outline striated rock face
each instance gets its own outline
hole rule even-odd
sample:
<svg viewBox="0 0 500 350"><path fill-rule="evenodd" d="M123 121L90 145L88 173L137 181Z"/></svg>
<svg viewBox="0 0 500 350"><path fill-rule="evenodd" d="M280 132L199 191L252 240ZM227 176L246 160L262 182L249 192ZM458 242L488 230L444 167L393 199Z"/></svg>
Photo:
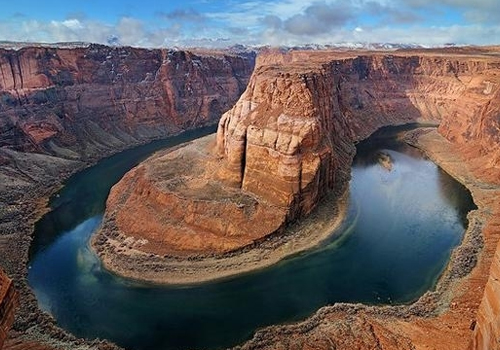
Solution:
<svg viewBox="0 0 500 350"><path fill-rule="evenodd" d="M23 151L35 151L63 157L83 159L99 157L103 152L141 140L168 135L187 129L215 123L223 112L231 107L244 89L254 66L253 54L234 54L219 52L194 53L185 51L136 49L123 47L115 48L91 44L89 47L68 49L35 47L23 48L18 51L0 49L0 147L7 146Z"/></svg>
<svg viewBox="0 0 500 350"><path fill-rule="evenodd" d="M222 116L217 133L215 150L204 140L207 150L197 146L187 146L168 155L156 156L132 171L112 190L108 201L103 236L120 236L118 242L132 236L138 242L133 249L150 253L168 252L177 255L221 253L239 249L281 231L287 224L309 214L323 196L334 189L338 189L346 183L354 150L353 143L367 136L381 126L417 121L441 122L442 133L457 122L458 117L473 119L477 110L485 110L484 118L498 126L494 107L500 92L499 60L481 55L452 54L446 57L441 54L429 52L376 53L368 55L332 52L293 52L285 54L270 51L258 57L257 66L244 93L234 107ZM494 144L487 150L494 159L499 145ZM252 212L245 226L243 212ZM196 164L187 170L178 165ZM173 173L151 170L169 168ZM103 245L107 238L101 237L98 244ZM217 193L223 193L224 201L219 199ZM468 139L473 140L476 134L469 134ZM269 209L275 213L270 220ZM484 84L488 89L477 89ZM133 225L134 219L142 223ZM255 227L254 222L264 223ZM140 229L143 224L149 229Z"/></svg>
<svg viewBox="0 0 500 350"><path fill-rule="evenodd" d="M11 326L14 321L14 314L15 308L18 303L18 297L16 291L15 291L11 281L5 274L1 269L0 272L0 350L4 343L7 338L8 332Z"/></svg>
<svg viewBox="0 0 500 350"><path fill-rule="evenodd" d="M488 160L488 169L493 169L490 174L498 174L500 163L499 101L500 85L498 60L457 55L445 58L439 55L380 54L352 57L329 57L327 53L309 53L298 52L287 55L271 54L261 58L247 89L236 105L221 118L217 136L218 151L226 160L227 180L236 186L278 206L290 208L288 219L292 220L310 212L320 197L333 187L345 163L350 164L346 144L364 138L380 126L413 121L442 121L440 129L450 141L468 144L473 141L481 155ZM476 122L477 117L485 122Z"/></svg>
<svg viewBox="0 0 500 350"><path fill-rule="evenodd" d="M249 52L209 51L190 52L164 49L158 50L92 45L85 47L60 48L52 47L28 47L17 50L0 49L0 265L15 281L21 297L20 305L14 329L23 336L29 327L31 336L36 333L46 338L50 334L60 339L72 338L56 326L54 320L37 309L37 300L26 282L28 255L34 224L47 209L46 201L70 174L110 154L154 139L173 135L185 130L216 124L221 114L229 109L244 91L254 66L254 54ZM9 345L14 349L23 348L14 341ZM30 344L26 348L37 347Z"/></svg>
<svg viewBox="0 0 500 350"><path fill-rule="evenodd" d="M485 230L485 234L488 241L492 243L485 247L484 254L488 260L489 264L485 274L487 282L484 288L482 300L477 312L474 328L474 334L468 350L483 350L496 349L500 348L500 287L499 283L500 275L500 206L498 203L498 196L500 196L500 189L494 191L490 190L490 211L488 219L488 226Z"/></svg>
<svg viewBox="0 0 500 350"><path fill-rule="evenodd" d="M211 254L224 253L246 246L276 230L281 226L286 212L258 199L253 195L225 185L216 179L221 160L206 152L214 147L215 141L213 135L195 141L176 150L157 154L130 171L113 188L108 198L106 220L103 230L110 238L121 232L122 238L137 249L162 256L167 255L183 256L195 254Z"/></svg>

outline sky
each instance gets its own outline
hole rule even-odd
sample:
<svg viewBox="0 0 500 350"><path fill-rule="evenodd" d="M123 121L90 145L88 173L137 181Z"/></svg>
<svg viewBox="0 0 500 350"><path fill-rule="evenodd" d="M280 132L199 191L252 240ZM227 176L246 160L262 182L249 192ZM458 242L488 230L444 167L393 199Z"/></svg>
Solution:
<svg viewBox="0 0 500 350"><path fill-rule="evenodd" d="M238 44L255 45L289 46L311 44L369 43L398 43L437 46L453 43L460 45L477 45L500 44L500 0L270 0L187 0L181 1L159 0L4 0L0 8L0 41L42 42L46 43L78 41L144 47L220 47Z"/></svg>

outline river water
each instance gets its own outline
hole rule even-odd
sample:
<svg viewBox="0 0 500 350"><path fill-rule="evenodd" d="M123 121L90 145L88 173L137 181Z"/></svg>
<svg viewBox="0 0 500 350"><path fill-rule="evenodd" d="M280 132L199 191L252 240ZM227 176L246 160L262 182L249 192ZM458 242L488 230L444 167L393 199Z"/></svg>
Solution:
<svg viewBox="0 0 500 350"><path fill-rule="evenodd" d="M103 269L99 261L89 248L89 238L100 224L109 189L127 171L153 152L206 134L209 130L194 132L136 148L103 160L96 165L77 174L68 180L65 186L51 201L52 210L37 223L31 253L28 280L36 295L40 307L53 315L60 326L79 336L91 339L97 337L109 339L129 349L217 349L238 344L251 337L256 329L273 324L282 324L303 319L322 306L339 302L359 302L371 304L409 303L433 287L448 261L452 249L460 243L467 223L466 214L474 207L469 192L414 148L399 142L395 136L399 129L391 128L382 130L357 146L357 155L352 167L349 213L335 239L311 251L296 255L269 268L222 281L194 286L165 287L136 282L115 276Z"/></svg>

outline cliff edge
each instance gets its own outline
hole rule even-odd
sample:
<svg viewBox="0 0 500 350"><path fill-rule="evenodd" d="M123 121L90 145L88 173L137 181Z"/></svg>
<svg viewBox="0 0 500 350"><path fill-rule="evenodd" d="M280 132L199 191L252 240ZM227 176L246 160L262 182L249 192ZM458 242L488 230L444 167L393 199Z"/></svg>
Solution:
<svg viewBox="0 0 500 350"><path fill-rule="evenodd" d="M111 191L102 228L92 241L94 247L108 268L125 276L165 283L194 283L231 274L232 260L241 253L245 254L271 239L283 244L290 237L285 233L288 224L307 217L324 197L333 192L340 198L348 180L355 142L366 137L381 126L420 121L440 123L440 132L457 145L463 146L464 154L474 158L478 152L488 159L489 169L484 175L493 180L500 163L496 115L500 88L499 59L484 52L447 54L432 52L360 53L319 51L312 52L294 51L287 53L271 51L261 54L247 88L234 107L222 116L215 139L208 137L177 149L159 153L128 173ZM209 271L199 262L215 259L211 266L226 266L222 275L216 271ZM305 249L325 238L323 233L306 246L298 245L297 250ZM470 123L479 116L484 120L482 128ZM178 279L179 264L189 277ZM252 259L253 268L262 267L264 256L257 265Z"/></svg>

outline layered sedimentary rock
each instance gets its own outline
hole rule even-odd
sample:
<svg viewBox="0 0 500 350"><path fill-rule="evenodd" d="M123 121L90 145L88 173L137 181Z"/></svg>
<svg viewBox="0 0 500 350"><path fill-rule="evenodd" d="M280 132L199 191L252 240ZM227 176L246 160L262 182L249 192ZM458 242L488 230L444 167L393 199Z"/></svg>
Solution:
<svg viewBox="0 0 500 350"><path fill-rule="evenodd" d="M47 199L70 174L112 153L158 138L209 125L215 125L222 114L232 106L244 90L254 66L254 52L217 51L186 51L163 49L153 50L124 47L108 47L100 45L78 45L71 47L25 47L18 50L0 49L0 264L16 282L21 294L21 302L14 330L23 336L28 328L43 338L55 333L60 340L72 338L54 325L54 320L37 309L37 302L26 282L28 254L34 224L47 209Z"/></svg>
<svg viewBox="0 0 500 350"><path fill-rule="evenodd" d="M222 113L231 107L244 90L254 65L254 53L208 52L193 52L170 50L153 50L95 45L77 48L29 47L18 50L0 49L0 190L2 194L0 209L0 230L4 236L19 230L21 218L31 211L27 202L40 193L44 195L67 174L109 154L145 141L216 123Z"/></svg>
<svg viewBox="0 0 500 350"><path fill-rule="evenodd" d="M237 188L226 186L216 178L222 162L214 154L206 151L214 148L214 137L205 137L171 152L157 154L132 170L114 187L107 201L109 219L104 230L112 236L119 232L127 236L122 237L138 249L162 256L167 255L183 256L195 254L218 254L228 252L245 246L279 228L286 212L258 199L250 193L242 192Z"/></svg>
<svg viewBox="0 0 500 350"><path fill-rule="evenodd" d="M149 230L135 230L129 221L134 220L129 214L132 208L152 207L169 208L174 201L159 199L180 197L187 201L181 208L185 208L201 202L201 210L189 209L183 224L203 223L194 228L195 233L178 234L175 239L169 238L169 224L177 214L175 210L157 209L154 215L148 215L148 225L155 225L155 236L162 237L164 245L185 243L185 252L210 252L212 244L202 245L203 237L219 236L221 244L226 238L253 237L254 241L276 232L287 224L308 214L323 196L340 183L345 183L353 151L352 143L367 136L380 126L415 121L443 121L441 128L444 133L462 118L465 126L481 110L489 122L496 120L488 117L496 112L493 101L498 98L499 84L497 61L485 57L455 54L448 58L430 53L414 54L377 54L358 56L328 52L294 52L286 54L271 52L259 57L257 67L246 90L233 108L222 116L217 133L216 148L199 157L200 152L194 152L187 147L170 155L149 160L144 166L148 169L159 167L174 169L181 163L201 163L195 170L189 170L192 181L211 185L203 188L189 183L166 187L162 182L175 178L175 174L164 175L157 171L150 175L141 168L133 170L111 193L107 212L117 216L113 228L121 234L150 242ZM253 225L246 226L235 224L239 229L230 229L221 223L241 223L240 212L253 206L274 208L276 222L251 235ZM226 204L219 203L213 186L221 191L230 193L225 203L238 196L248 196L254 204L231 204L241 210L221 210ZM490 164L498 166L498 145L493 143L497 147L481 148L490 158ZM212 254L239 248L254 242L247 239L225 249L214 249ZM267 222L267 210L252 212L252 219ZM488 133L484 127L480 137L496 138L495 129ZM186 187L199 189L186 196ZM453 140L459 131L446 135ZM184 170L180 170L180 177L184 179ZM216 217L225 218L216 223ZM476 137L473 133L467 139ZM191 241L188 237L198 237Z"/></svg>
<svg viewBox="0 0 500 350"><path fill-rule="evenodd" d="M18 302L18 297L11 280L6 276L4 272L0 268L0 350L4 343L7 338L8 332L14 320L14 312Z"/></svg>
<svg viewBox="0 0 500 350"><path fill-rule="evenodd" d="M0 50L0 146L9 146L21 151L35 151L68 158L89 158L109 149L125 145L137 140L167 135L190 128L211 124L217 121L222 113L231 107L244 89L253 68L253 53L232 54L228 52L207 52L198 54L186 51L137 49L124 47L114 48L97 45L70 49L42 47L31 47L18 50Z"/></svg>
<svg viewBox="0 0 500 350"><path fill-rule="evenodd" d="M438 122L441 138L431 139L424 146L437 149L433 157L470 187L480 210L473 215L465 243L457 252L438 290L425 296L417 303L408 307L382 309L343 307L323 310L314 318L294 327L276 328L258 334L245 348L309 348L312 340L320 348L339 346L347 339L358 348L377 347L387 349L412 348L416 347L493 349L498 347L499 322L498 289L495 275L497 268L493 253L498 241L498 225L492 220L497 210L488 194L496 195L500 177L500 61L497 48L360 54L351 53L315 52L268 53L261 56L247 89L234 107L222 116L215 141L206 138L202 147L187 146L168 154L157 155L130 173L112 190L104 224L112 221L118 242L133 236L132 242L148 242L148 232L131 231L115 219L130 212L126 203L141 203L142 208L152 203L158 208L162 208L161 196L180 196L185 203L181 207L197 206L202 190L186 197L186 190L194 183L210 184L230 194L222 205L208 196L203 198L202 211L191 210L188 215L190 223L202 221L229 203L237 204L236 197L246 196L252 201L239 203L242 212L256 203L269 206L278 214L280 229L269 229L268 235L279 233L287 223L300 219L312 211L322 196L346 182L353 151L352 144L368 135L381 126L416 121ZM199 249L189 242L173 253L181 256L211 252L216 254L244 247L249 242L241 240L238 245L217 249L203 245L203 240L215 234L223 242L227 239L237 239L245 230L232 231L208 219L204 228L189 226L200 236L196 239ZM189 164L191 159L201 162L195 171L189 170L190 177L186 187L180 185L161 187L175 178L175 174L144 176L151 169L168 167L179 162ZM173 216L157 208L150 225L168 224ZM224 210L226 222L238 221L236 211ZM139 243L130 248L156 253L145 244ZM469 279L462 279L478 262ZM462 162L467 165L467 176L463 176ZM485 235L483 252L479 253L483 240L481 232ZM250 237L256 242L266 236L265 232L260 238ZM143 190L133 189L136 182ZM172 244L170 237L163 244ZM487 280L490 265L492 276Z"/></svg>
<svg viewBox="0 0 500 350"><path fill-rule="evenodd" d="M128 204L139 216L149 204L147 225L160 233L159 240L166 248L147 243L155 237L136 237L115 231L120 250L144 249L142 258L148 263L158 254L188 256L230 252L262 239L255 236L233 237L240 231L227 227L239 216L256 214L251 209L258 203L276 215L278 235L286 223L306 215L330 188L335 189L347 180L354 142L367 136L379 126L418 120L432 120L440 123L439 131L449 142L439 137L433 141L443 144L442 155L450 155L457 174L470 165L472 175L461 179L469 187L477 186L474 198L482 210L470 218L470 233L449 273L456 278L441 288L439 293L429 293L417 303L403 308L378 308L344 305L323 309L313 317L298 325L272 328L258 333L253 341L242 347L251 349L369 348L493 349L498 347L500 308L498 304L498 259L494 257L499 239L498 206L494 201L498 196L499 122L500 61L498 48L480 48L386 53L330 52L271 52L261 56L258 67L243 97L221 120L217 137L200 141L189 152L182 148L171 154L159 154L127 175L111 194L105 225L123 221L117 229L126 231L129 211L124 210ZM10 187L21 194L23 183L32 183L39 175L52 184L57 183L58 167L70 171L83 165L57 157L46 162L46 155L18 152L38 151L73 159L85 159L102 156L101 151L132 144L156 136L158 128L164 130L158 114L151 114L156 127L149 124L144 111L169 104L157 102L147 91L165 91L156 80L161 74L150 74L153 80L138 78L120 90L120 79L129 70L139 72L137 65L148 67L156 59L153 53L161 53L161 65L173 73L178 66L162 58L171 51L153 51L92 46L78 49L80 59L67 59L71 52L39 48L3 54L2 74L13 77L0 81L9 83L10 92L1 94L1 142L8 146L8 153L0 153L0 169L19 182ZM26 262L32 219L14 214L33 212L25 200L21 209L2 211L2 223L8 223L8 230L1 229L0 249L18 252ZM195 240L186 239L177 245L178 235L163 235L163 220L201 235ZM31 326L48 320L39 315L30 315L19 321L21 333L29 327L33 333L45 331ZM165 216L171 201L191 210L187 220ZM25 265L18 267L8 255L0 254L0 263L22 277ZM214 201L202 196L209 192L187 191L193 184L195 189L215 189L220 196ZM165 172L170 161L182 164L178 183L175 174ZM29 64L18 63L17 57L41 51ZM478 264L467 278L457 264L474 265ZM199 124L183 124L172 118L172 131L177 132L185 125L194 127ZM129 123L130 109L141 118L140 124ZM189 94L188 86L182 93L163 94L181 99ZM33 69L44 59L53 65L46 69ZM121 50L128 51L135 59L115 56ZM76 69L78 62L92 62L88 69ZM198 219L208 219L209 226L197 227ZM78 77L77 83L66 83L68 74ZM182 80L193 75L179 71L176 77ZM202 154L202 161L193 168L191 161ZM68 102L69 107L58 110L59 100ZM187 58L184 67L199 66ZM49 85L39 91L36 86L47 81ZM92 104L102 98L105 108ZM171 108L189 108L189 102ZM202 244L209 239L220 246ZM121 67L121 76L115 75L117 67ZM18 75L18 71L38 73ZM189 153L195 154L192 159L183 156Z"/></svg>

